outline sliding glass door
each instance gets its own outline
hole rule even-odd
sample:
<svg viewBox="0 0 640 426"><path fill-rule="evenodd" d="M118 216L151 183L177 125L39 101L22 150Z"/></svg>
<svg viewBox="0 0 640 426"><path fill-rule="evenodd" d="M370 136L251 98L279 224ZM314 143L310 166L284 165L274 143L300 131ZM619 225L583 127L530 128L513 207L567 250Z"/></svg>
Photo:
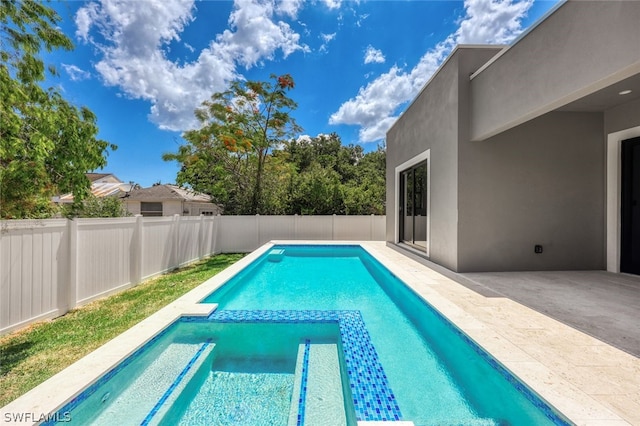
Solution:
<svg viewBox="0 0 640 426"><path fill-rule="evenodd" d="M427 191L428 187L428 165L426 161L414 166L400 173L400 219L399 223L400 227L399 232L400 240L422 250L426 251L428 235L427 217L428 197Z"/></svg>

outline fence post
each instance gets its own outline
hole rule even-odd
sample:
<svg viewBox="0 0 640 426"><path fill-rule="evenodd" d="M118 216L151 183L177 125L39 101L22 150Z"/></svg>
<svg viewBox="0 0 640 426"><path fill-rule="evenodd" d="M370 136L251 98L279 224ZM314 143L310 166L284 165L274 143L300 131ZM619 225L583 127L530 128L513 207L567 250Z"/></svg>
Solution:
<svg viewBox="0 0 640 426"><path fill-rule="evenodd" d="M219 233L220 223L222 219L220 218L222 217L220 213L218 213L214 222L214 227L212 231L212 244L213 252L214 254L218 254L222 251L220 250L219 249Z"/></svg>
<svg viewBox="0 0 640 426"><path fill-rule="evenodd" d="M258 214L255 215L256 225L256 230L257 244L255 248L251 250L253 250L257 249L261 244L260 222L260 215Z"/></svg>
<svg viewBox="0 0 640 426"><path fill-rule="evenodd" d="M180 265L181 261L180 260L180 252L179 247L180 241L180 237L179 233L180 229L180 215L175 213L173 220L174 233L173 250L175 262L171 267L177 269Z"/></svg>
<svg viewBox="0 0 640 426"><path fill-rule="evenodd" d="M294 240L298 240L299 239L298 234L298 214L294 214Z"/></svg>
<svg viewBox="0 0 640 426"><path fill-rule="evenodd" d="M336 231L335 226L336 218L336 214L333 214L332 217L332 238L331 238L334 242L336 239Z"/></svg>
<svg viewBox="0 0 640 426"><path fill-rule="evenodd" d="M136 218L134 234L134 241L132 253L133 257L132 261L134 262L133 275L131 280L133 285L138 284L142 280L143 258L144 251L143 248L143 217L140 213L135 215Z"/></svg>
<svg viewBox="0 0 640 426"><path fill-rule="evenodd" d="M200 217L200 219L198 237L198 258L199 260L203 258L205 254L205 247L204 249L205 244L204 242L206 237L205 228L205 223L204 219L205 217L201 212Z"/></svg>
<svg viewBox="0 0 640 426"><path fill-rule="evenodd" d="M66 305L63 314L74 308L76 306L77 296L78 272L78 267L77 263L78 253L77 249L78 241L78 224L76 220L68 219L69 231L69 246L68 254L69 258L68 273L68 279L66 299Z"/></svg>
<svg viewBox="0 0 640 426"><path fill-rule="evenodd" d="M374 214L371 214L370 217L370 236L369 240L372 241L374 240Z"/></svg>

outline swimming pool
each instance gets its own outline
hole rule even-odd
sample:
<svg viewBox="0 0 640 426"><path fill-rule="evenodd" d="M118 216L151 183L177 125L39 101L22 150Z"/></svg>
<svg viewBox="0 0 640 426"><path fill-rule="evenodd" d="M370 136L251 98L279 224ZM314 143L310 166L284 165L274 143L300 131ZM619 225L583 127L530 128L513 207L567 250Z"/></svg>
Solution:
<svg viewBox="0 0 640 426"><path fill-rule="evenodd" d="M260 407L268 407L259 421L245 420L239 424L326 424L327 405L339 415L331 424L352 424L357 420L409 420L417 424L566 424L570 423L403 284L359 246L275 246L204 299L202 303L219 303L218 309L207 317L183 317L133 354L59 411L63 413L71 410L73 421L99 423L96 411L109 425L118 413L137 424L193 424L198 418L205 424L238 424L223 416L234 415L236 420ZM257 383L256 391L278 389L280 403L268 404L247 390L247 383ZM167 377L165 364L159 363L163 378L159 381L150 365L164 357L174 370ZM334 370L332 383L317 383L319 377L324 377L327 365ZM334 355L331 362L324 362L323 351ZM247 349L252 341L264 342L257 348ZM143 397L134 389L145 389ZM214 406L202 401L218 401Z"/></svg>
<svg viewBox="0 0 640 426"><path fill-rule="evenodd" d="M205 303L219 303L218 310L251 310L268 308L282 310L352 310L360 313L403 418L418 424L564 424L569 422L550 407L495 360L415 294L359 246L276 246L205 299Z"/></svg>

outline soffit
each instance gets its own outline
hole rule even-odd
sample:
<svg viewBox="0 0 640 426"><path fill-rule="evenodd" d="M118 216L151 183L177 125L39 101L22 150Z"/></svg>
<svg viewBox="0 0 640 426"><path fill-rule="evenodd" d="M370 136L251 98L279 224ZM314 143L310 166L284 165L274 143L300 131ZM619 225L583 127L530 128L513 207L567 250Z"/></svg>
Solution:
<svg viewBox="0 0 640 426"><path fill-rule="evenodd" d="M640 73L639 73L611 85L558 108L557 111L576 112L599 112L604 111L631 101L640 98ZM630 94L623 95L618 94L624 90L633 90Z"/></svg>

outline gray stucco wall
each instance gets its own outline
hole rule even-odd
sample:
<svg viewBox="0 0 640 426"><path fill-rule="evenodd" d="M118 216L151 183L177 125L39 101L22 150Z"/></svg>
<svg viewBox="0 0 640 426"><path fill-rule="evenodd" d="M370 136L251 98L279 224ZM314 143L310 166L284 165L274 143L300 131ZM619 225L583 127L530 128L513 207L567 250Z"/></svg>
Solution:
<svg viewBox="0 0 640 426"><path fill-rule="evenodd" d="M558 270L605 269L604 144L603 113L552 112L481 142L466 142L460 144L458 272L482 271ZM543 254L534 254L535 244L543 245Z"/></svg>
<svg viewBox="0 0 640 426"><path fill-rule="evenodd" d="M609 110L605 111L605 133L608 134L635 127L640 125L640 99L623 104Z"/></svg>
<svg viewBox="0 0 640 426"><path fill-rule="evenodd" d="M477 69L499 51L501 47L459 46L426 87L389 131L387 135L386 206L386 240L394 243L397 224L395 167L430 149L430 194L429 201L431 206L430 229L430 260L454 270L457 268L458 239L457 235L458 203L458 143L461 128L463 138L468 132L468 110L466 101L469 90L469 74ZM459 115L465 124L459 126Z"/></svg>
<svg viewBox="0 0 640 426"><path fill-rule="evenodd" d="M553 110L558 107L634 74L640 71L640 1L569 1L547 18L533 31L526 35L487 68L472 79L472 120L471 140L481 140Z"/></svg>
<svg viewBox="0 0 640 426"><path fill-rule="evenodd" d="M387 241L394 242L398 212L396 208L396 190L395 167L431 148L430 195L429 200L431 204L431 256L436 262L455 270L457 258L457 190L457 135L458 81L457 65L458 57L457 53L452 55L440 71L389 131L387 135L387 168L386 172L387 204Z"/></svg>

